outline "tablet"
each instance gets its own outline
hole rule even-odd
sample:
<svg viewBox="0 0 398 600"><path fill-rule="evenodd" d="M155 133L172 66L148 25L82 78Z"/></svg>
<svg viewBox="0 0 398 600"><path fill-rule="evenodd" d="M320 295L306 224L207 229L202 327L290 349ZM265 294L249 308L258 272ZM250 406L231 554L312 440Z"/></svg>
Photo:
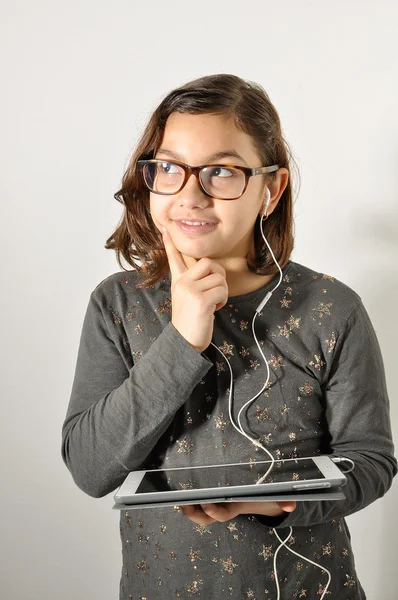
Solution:
<svg viewBox="0 0 398 600"><path fill-rule="evenodd" d="M288 501L294 501L299 502L304 501L337 500L342 500L346 499L343 488L339 487L335 488L308 490L295 492L256 496L231 497L211 498L202 499L200 504L215 503L225 503L245 501L245 502ZM143 503L129 504L115 503L112 508L115 510L128 510L161 507L172 507L181 506L189 504L198 504L198 500L185 500L179 502L179 505L171 501L163 501L155 503Z"/></svg>
<svg viewBox="0 0 398 600"><path fill-rule="evenodd" d="M301 492L335 490L340 486L344 486L347 480L343 474L327 455L322 456L279 460L275 461L270 472L271 461L255 461L244 463L183 467L131 472L115 494L114 499L116 504L131 505L164 505L168 503L179 504L208 501L240 501L247 500L251 497L274 497L278 494L293 493L298 496ZM268 470L268 475L263 479Z"/></svg>

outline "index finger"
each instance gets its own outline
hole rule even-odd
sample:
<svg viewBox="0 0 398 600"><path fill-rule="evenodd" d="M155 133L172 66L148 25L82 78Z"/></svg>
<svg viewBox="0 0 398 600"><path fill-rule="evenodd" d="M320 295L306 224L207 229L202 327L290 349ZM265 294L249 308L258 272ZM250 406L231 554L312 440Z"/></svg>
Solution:
<svg viewBox="0 0 398 600"><path fill-rule="evenodd" d="M163 241L169 264L172 277L175 277L182 274L188 270L182 255L179 250L175 246L170 234L166 228L162 226Z"/></svg>
<svg viewBox="0 0 398 600"><path fill-rule="evenodd" d="M206 514L202 509L200 505L184 505L180 507L183 513L183 514L191 520L201 525L207 525L211 523L215 522L215 519Z"/></svg>

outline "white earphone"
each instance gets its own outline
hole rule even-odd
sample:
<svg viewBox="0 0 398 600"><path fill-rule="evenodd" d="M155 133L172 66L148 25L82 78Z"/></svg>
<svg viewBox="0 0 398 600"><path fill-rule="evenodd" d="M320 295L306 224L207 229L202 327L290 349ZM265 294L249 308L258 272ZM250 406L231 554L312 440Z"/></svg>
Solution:
<svg viewBox="0 0 398 600"><path fill-rule="evenodd" d="M261 220L265 220L268 216L267 214L267 210L269 205L270 200L270 196L271 196L269 188L267 188L267 197L265 202L265 206L261 214Z"/></svg>

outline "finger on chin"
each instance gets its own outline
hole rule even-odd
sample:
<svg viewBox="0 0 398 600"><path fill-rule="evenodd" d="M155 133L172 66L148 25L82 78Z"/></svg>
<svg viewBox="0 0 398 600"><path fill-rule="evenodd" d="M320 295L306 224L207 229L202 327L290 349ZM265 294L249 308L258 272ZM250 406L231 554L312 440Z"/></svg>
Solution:
<svg viewBox="0 0 398 600"><path fill-rule="evenodd" d="M170 234L166 228L162 226L163 238L163 242L171 273L172 277L174 277L182 274L188 270L184 260L182 254L175 245L172 238Z"/></svg>

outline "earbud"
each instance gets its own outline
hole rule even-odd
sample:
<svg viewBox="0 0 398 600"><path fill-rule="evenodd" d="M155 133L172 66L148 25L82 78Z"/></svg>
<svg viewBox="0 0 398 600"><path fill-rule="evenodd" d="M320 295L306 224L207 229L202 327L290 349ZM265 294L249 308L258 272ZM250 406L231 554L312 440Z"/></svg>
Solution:
<svg viewBox="0 0 398 600"><path fill-rule="evenodd" d="M267 197L265 203L265 205L261 214L261 219L262 221L266 219L268 217L267 212L270 200L270 196L271 196L269 188L267 188Z"/></svg>

